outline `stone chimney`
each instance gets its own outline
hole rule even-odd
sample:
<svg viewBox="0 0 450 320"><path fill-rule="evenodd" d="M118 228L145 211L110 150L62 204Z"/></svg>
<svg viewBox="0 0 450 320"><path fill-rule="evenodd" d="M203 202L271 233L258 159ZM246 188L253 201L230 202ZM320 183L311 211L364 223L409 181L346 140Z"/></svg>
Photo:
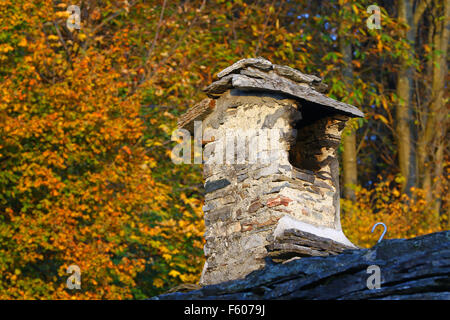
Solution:
<svg viewBox="0 0 450 320"><path fill-rule="evenodd" d="M346 249L355 247L342 232L340 221L339 194L339 169L337 150L346 121L351 117L363 117L363 113L355 107L332 99L325 95L326 87L317 76L304 74L290 67L273 64L262 58L242 59L217 74L218 80L203 89L209 97L187 111L179 120L179 127L202 134L205 189L204 217L206 230L205 235L206 243L204 249L206 260L200 283L204 285L242 278L251 272L262 268L268 263L285 261L294 257L319 256L339 253Z"/></svg>

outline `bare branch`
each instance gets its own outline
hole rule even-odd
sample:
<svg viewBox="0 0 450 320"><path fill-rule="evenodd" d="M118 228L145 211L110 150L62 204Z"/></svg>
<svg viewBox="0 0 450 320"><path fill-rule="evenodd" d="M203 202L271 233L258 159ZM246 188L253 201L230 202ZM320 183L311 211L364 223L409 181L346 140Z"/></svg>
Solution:
<svg viewBox="0 0 450 320"><path fill-rule="evenodd" d="M58 24L54 21L53 20L53 24L55 28L58 35L59 39L63 46L65 50L67 55L67 59L71 66L72 66L73 63L72 62L69 50L63 37L59 29L59 28Z"/></svg>
<svg viewBox="0 0 450 320"><path fill-rule="evenodd" d="M95 35L97 31L98 31L111 20L118 16L119 15L123 12L135 5L138 1L139 0L137 0L130 3L129 4L127 8L128 9L124 8L120 9L108 17L104 20L97 26L96 26L92 32L92 35Z"/></svg>
<svg viewBox="0 0 450 320"><path fill-rule="evenodd" d="M365 138L367 135L370 129L370 128L368 125L359 144L357 148L356 147L356 152L354 153L358 154L365 140Z"/></svg>
<svg viewBox="0 0 450 320"><path fill-rule="evenodd" d="M421 0L414 13L413 20L413 24L415 29L416 28L417 30L417 26L422 16L428 5L428 0Z"/></svg>
<svg viewBox="0 0 450 320"><path fill-rule="evenodd" d="M143 83L143 82L148 79L152 77L155 73L172 55L179 46L184 39L185 37L196 23L198 19L199 15L204 8L205 4L206 4L206 0L203 0L201 5L199 9L197 10L198 14L194 19L190 25L172 48L168 55L155 66L151 71L152 72L147 72L147 70L145 70L142 76L137 85L137 87ZM136 87L131 93L132 94L136 91ZM148 61L144 61L144 66L147 62Z"/></svg>
<svg viewBox="0 0 450 320"><path fill-rule="evenodd" d="M272 1L272 2L269 8L268 12L266 12L265 20L264 23L262 32L258 40L257 47L256 45L255 52L254 51L255 58L258 54L259 48L263 39L268 22L271 14L270 13L270 8L274 6L275 1Z"/></svg>
<svg viewBox="0 0 450 320"><path fill-rule="evenodd" d="M167 0L164 0L158 23L156 32L150 48L147 53L146 57L144 61L147 61L154 49L159 36L160 29L161 27L165 9Z"/></svg>

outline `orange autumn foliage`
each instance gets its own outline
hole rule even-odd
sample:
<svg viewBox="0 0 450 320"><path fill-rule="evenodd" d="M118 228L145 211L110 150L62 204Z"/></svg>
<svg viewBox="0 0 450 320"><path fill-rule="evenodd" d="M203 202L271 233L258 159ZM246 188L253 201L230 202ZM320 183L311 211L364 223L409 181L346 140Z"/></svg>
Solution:
<svg viewBox="0 0 450 320"><path fill-rule="evenodd" d="M143 142L146 127L141 114L141 91L127 95L131 83L123 75L129 39L122 37L124 29L112 34L110 46L82 48L86 36L83 32L71 34L72 40L61 41L58 31L50 22L58 21L62 24L68 16L62 15L51 1L30 2L26 1L11 2L1 3L0 9L17 13L1 17L0 37L8 37L8 47L2 45L0 55L2 80L0 84L0 299L127 299L148 297L160 281L166 286L183 281L196 282L202 264L201 255L203 226L200 201L194 198L174 200L168 186L154 179L155 160L147 151ZM81 290L69 290L66 285L68 267L74 264L80 267L81 273ZM117 9L110 3L105 3L104 11ZM177 217L170 210L176 203Z"/></svg>
<svg viewBox="0 0 450 320"><path fill-rule="evenodd" d="M53 73L66 73L67 80L52 84L41 81L31 85L30 80L37 77L31 66L52 57L52 53L40 50L41 56L25 64L31 74L24 72L11 75L1 86L0 107L2 111L1 124L2 179L1 190L2 227L0 234L2 245L0 252L0 298L70 298L71 293L65 289L66 268L74 263L82 269L83 289L78 298L106 298L115 299L131 297L129 288L134 286L136 273L142 270L145 262L138 249L130 250L130 246L136 239L148 237L151 230L140 221L143 209L159 210L167 195L167 188L156 184L143 165L151 161L136 143L142 134L143 125L138 117L139 109L138 98L124 102L118 94L124 85L117 81L118 74L103 55L94 55L79 59L71 72L54 65Z"/></svg>

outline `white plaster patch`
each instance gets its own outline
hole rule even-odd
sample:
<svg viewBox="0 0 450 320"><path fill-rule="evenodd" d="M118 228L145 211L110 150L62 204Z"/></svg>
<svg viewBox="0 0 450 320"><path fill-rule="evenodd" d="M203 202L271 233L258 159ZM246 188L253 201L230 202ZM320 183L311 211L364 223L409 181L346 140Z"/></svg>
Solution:
<svg viewBox="0 0 450 320"><path fill-rule="evenodd" d="M321 237L327 238L346 245L351 246L356 248L356 246L349 241L341 230L336 230L331 228L323 227L319 227L300 221L289 216L283 216L279 221L275 230L273 234L275 238L283 234L283 231L289 229L295 229L306 232L314 234Z"/></svg>

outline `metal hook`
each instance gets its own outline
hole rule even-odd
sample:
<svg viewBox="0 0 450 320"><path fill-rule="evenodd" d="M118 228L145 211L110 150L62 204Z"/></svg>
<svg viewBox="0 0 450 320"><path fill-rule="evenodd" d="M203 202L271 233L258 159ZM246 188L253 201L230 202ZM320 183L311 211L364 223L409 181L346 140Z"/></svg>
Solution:
<svg viewBox="0 0 450 320"><path fill-rule="evenodd" d="M381 241L383 238L387 230L387 226L382 222L377 222L379 223L376 223L373 227L371 232L373 233L377 225L381 225L384 226L384 230L382 234L377 243L381 242Z"/></svg>

